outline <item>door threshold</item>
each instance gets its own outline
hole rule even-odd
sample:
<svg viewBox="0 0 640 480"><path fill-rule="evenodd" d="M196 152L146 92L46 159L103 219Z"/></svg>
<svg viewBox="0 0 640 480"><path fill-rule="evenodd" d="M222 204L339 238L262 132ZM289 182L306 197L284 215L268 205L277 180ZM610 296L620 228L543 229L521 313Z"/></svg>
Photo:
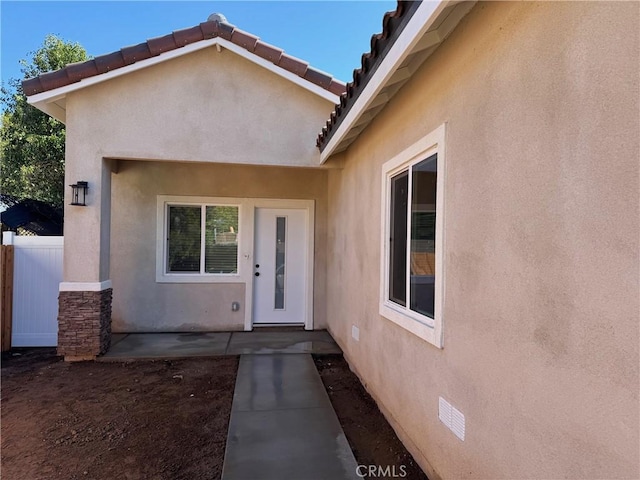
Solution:
<svg viewBox="0 0 640 480"><path fill-rule="evenodd" d="M265 324L253 324L253 329L265 330L272 331L305 331L304 325L303 323L289 324L269 324L263 323Z"/></svg>

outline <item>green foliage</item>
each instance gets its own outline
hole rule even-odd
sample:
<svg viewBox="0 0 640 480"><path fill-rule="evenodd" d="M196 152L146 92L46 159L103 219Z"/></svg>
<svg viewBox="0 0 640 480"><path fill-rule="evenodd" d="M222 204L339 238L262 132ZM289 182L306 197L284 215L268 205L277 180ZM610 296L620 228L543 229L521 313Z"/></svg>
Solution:
<svg viewBox="0 0 640 480"><path fill-rule="evenodd" d="M201 206L169 206L169 226L168 268L170 272L200 272L201 239Z"/></svg>
<svg viewBox="0 0 640 480"><path fill-rule="evenodd" d="M205 273L237 273L237 259L238 247L237 243L238 223L238 207L234 206L207 206L206 217L205 254Z"/></svg>
<svg viewBox="0 0 640 480"><path fill-rule="evenodd" d="M238 207L234 206L206 206L206 228L207 234L205 239L207 247L216 243L234 241L233 235L228 239L230 232L238 233ZM217 234L223 234L222 240L216 238Z"/></svg>
<svg viewBox="0 0 640 480"><path fill-rule="evenodd" d="M31 198L47 202L62 207L64 194L64 172L65 128L63 124L28 104L19 80L11 79L7 86L3 85L1 91L1 101L3 105L2 123L0 127L0 156L1 160L0 183L0 192L19 198ZM70 63L87 60L87 53L79 43L69 43L53 35L48 35L41 48L32 53L29 61L24 60L20 61L24 78L30 78L46 72L59 69Z"/></svg>

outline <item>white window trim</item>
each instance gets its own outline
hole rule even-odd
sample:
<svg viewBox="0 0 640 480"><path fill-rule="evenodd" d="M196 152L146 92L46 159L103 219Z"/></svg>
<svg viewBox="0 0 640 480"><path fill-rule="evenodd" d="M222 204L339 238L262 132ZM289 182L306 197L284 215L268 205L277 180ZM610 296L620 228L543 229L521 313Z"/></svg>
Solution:
<svg viewBox="0 0 640 480"><path fill-rule="evenodd" d="M439 348L443 348L443 309L445 294L445 273L443 257L445 239L444 224L445 207L444 202L444 190L446 174L445 147L445 123L385 163L382 168L382 176L381 243L380 296L379 311L380 315ZM388 278L390 253L388 239L390 235L390 203L391 178L398 173L427 158L433 154L437 154L438 169L437 173L435 261L436 275L434 299L434 318L432 319L388 300L389 282Z"/></svg>
<svg viewBox="0 0 640 480"><path fill-rule="evenodd" d="M243 264L240 260L242 251L247 250L246 245L243 222L245 214L242 199L238 199L226 197L202 197L180 196L165 196L161 195L157 197L156 270L156 283L244 283L243 272ZM238 215L238 269L237 273L225 274L203 273L173 273L167 272L167 223L166 216L169 205L184 206L235 206L239 208Z"/></svg>

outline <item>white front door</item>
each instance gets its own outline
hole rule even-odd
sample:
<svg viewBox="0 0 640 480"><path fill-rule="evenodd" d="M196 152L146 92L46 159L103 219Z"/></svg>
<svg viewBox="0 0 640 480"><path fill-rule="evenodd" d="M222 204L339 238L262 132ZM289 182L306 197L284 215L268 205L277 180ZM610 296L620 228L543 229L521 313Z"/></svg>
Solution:
<svg viewBox="0 0 640 480"><path fill-rule="evenodd" d="M307 209L285 208L256 208L255 217L254 278L253 324L304 324L306 316L305 308L308 277L307 273L308 221L308 213Z"/></svg>

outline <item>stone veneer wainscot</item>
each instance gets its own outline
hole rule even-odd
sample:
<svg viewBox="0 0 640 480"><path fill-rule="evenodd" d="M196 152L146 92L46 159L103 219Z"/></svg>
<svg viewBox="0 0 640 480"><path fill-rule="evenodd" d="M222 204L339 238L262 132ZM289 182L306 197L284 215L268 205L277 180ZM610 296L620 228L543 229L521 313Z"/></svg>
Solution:
<svg viewBox="0 0 640 480"><path fill-rule="evenodd" d="M91 359L108 351L111 341L111 318L112 288L99 291L61 291L59 295L58 336L58 354L64 356L67 361Z"/></svg>

